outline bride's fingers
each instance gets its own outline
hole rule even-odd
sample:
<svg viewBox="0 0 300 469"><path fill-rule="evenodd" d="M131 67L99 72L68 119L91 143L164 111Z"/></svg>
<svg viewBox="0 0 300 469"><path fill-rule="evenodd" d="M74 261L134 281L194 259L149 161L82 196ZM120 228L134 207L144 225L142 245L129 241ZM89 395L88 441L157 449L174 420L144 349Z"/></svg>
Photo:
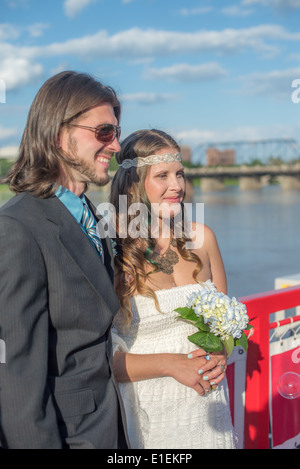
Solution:
<svg viewBox="0 0 300 469"><path fill-rule="evenodd" d="M225 376L226 370L225 366L221 365L218 365L207 373L204 374L202 378L203 380L208 382L213 386L217 385L218 384L223 380Z"/></svg>
<svg viewBox="0 0 300 469"><path fill-rule="evenodd" d="M205 395L205 391L203 387L201 386L203 385L197 384L195 387L195 389L198 393L200 396L204 396Z"/></svg>
<svg viewBox="0 0 300 469"><path fill-rule="evenodd" d="M207 354L207 352L201 348L198 348L198 349L188 354L187 356L189 359L194 358L205 357Z"/></svg>
<svg viewBox="0 0 300 469"><path fill-rule="evenodd" d="M207 353L207 352L200 348L188 354L187 357L189 359L196 359L194 358L205 360L205 362L203 361L204 364L209 364L211 369L212 368L213 368L217 366L217 365L221 365L226 366L227 360L225 355L223 354L215 354L217 353L211 354Z"/></svg>
<svg viewBox="0 0 300 469"><path fill-rule="evenodd" d="M204 396L206 394L211 390L210 385L208 386L204 386L204 385L200 383L198 384L197 384L194 388L200 396Z"/></svg>
<svg viewBox="0 0 300 469"><path fill-rule="evenodd" d="M217 365L217 362L213 356L213 358L203 350L199 349L187 355L187 357L189 360L193 359L194 363L194 364L198 369L198 373L199 375L213 368Z"/></svg>
<svg viewBox="0 0 300 469"><path fill-rule="evenodd" d="M222 355L208 354L202 349L198 349L188 355L188 359L192 359L193 364L198 369L196 370L200 380L200 384L206 393L216 388L219 383L224 379L225 375L226 358ZM197 386L197 391L200 395L204 395L202 390Z"/></svg>

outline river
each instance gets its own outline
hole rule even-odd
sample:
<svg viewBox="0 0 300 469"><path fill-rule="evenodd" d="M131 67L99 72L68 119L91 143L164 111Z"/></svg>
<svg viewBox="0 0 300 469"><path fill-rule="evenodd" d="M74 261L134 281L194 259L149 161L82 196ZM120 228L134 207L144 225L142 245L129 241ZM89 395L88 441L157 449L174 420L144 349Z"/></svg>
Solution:
<svg viewBox="0 0 300 469"><path fill-rule="evenodd" d="M271 185L256 191L240 191L238 187L227 187L223 192L209 193L196 192L194 200L204 202L205 212L205 223L213 229L217 237L224 262L228 280L228 291L230 295L243 296L274 289L274 278L300 273L300 192L285 192L279 186Z"/></svg>
<svg viewBox="0 0 300 469"><path fill-rule="evenodd" d="M274 289L274 281L276 277L281 277L300 273L300 191L283 191L278 185L270 185L256 191L240 191L237 186L228 187L224 190L219 192L202 192L198 187L195 190L193 203L204 203L204 222L213 229L217 237L225 266L228 282L228 295L240 297ZM96 206L106 198L106 192L91 192L89 196ZM0 206L8 199L8 194L0 193Z"/></svg>

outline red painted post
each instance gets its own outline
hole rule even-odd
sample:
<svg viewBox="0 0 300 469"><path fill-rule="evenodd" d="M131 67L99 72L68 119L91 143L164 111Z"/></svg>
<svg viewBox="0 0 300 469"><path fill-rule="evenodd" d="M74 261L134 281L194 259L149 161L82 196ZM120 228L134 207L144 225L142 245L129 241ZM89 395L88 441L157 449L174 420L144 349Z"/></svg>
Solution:
<svg viewBox="0 0 300 469"><path fill-rule="evenodd" d="M245 425L244 444L246 449L267 449L269 446L268 433L269 435L269 411L268 407L269 391L269 314L263 314L258 310L258 306L248 305L249 316L255 318L250 322L256 330L249 341L249 345L247 357L246 388L245 401Z"/></svg>
<svg viewBox="0 0 300 469"><path fill-rule="evenodd" d="M269 314L282 310L292 308L300 304L300 286L287 288L253 295L247 297L239 298L240 301L246 304L249 317L254 328L254 333L249 340L249 344L247 356L246 388L245 399L245 421L244 444L244 449L265 449L269 448L269 331L270 327L269 320Z"/></svg>

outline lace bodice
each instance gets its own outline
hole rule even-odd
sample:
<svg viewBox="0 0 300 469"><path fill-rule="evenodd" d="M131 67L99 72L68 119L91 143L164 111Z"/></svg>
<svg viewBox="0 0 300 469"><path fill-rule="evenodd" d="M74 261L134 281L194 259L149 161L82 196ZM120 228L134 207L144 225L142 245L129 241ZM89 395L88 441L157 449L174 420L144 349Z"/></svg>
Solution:
<svg viewBox="0 0 300 469"><path fill-rule="evenodd" d="M173 309L185 306L189 295L197 291L201 288L212 289L216 289L210 279L202 284L192 284L159 290L155 292L161 312L157 310L155 304L154 299L141 295L137 295L131 298L131 303L133 318L129 329L123 333L123 320L120 314L117 315L114 325L118 331L119 335L125 340L128 349L134 354L141 347L150 350L148 353L178 352L180 347L180 353L185 353L187 349L196 348L187 339L187 335L191 334L196 331L195 327L184 321L177 319L178 315ZM175 340L170 343L170 336Z"/></svg>

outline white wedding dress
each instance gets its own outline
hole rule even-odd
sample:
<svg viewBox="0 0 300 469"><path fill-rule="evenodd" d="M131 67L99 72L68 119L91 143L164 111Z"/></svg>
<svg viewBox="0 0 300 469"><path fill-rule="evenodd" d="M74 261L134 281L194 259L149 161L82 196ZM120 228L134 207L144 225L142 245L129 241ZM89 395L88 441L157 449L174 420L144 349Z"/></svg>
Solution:
<svg viewBox="0 0 300 469"><path fill-rule="evenodd" d="M200 397L194 389L183 385L170 377L162 377L131 383L120 383L120 388L124 403L127 420L129 438L133 449L143 448L160 449L174 449L211 448L228 449L235 448L235 437L232 425L228 397L228 391L226 378L219 384L217 390ZM186 321L175 319L179 316L173 309L185 306L188 296L192 293L202 288L215 289L214 284L209 280L202 284L193 284L155 291L162 312L157 311L153 299L140 295L134 296L131 300L133 318L130 328L124 332L120 312L116 317L113 332L114 351L118 350L125 352L141 354L166 353L178 353L187 354L197 348L186 337L196 331L195 327Z"/></svg>

